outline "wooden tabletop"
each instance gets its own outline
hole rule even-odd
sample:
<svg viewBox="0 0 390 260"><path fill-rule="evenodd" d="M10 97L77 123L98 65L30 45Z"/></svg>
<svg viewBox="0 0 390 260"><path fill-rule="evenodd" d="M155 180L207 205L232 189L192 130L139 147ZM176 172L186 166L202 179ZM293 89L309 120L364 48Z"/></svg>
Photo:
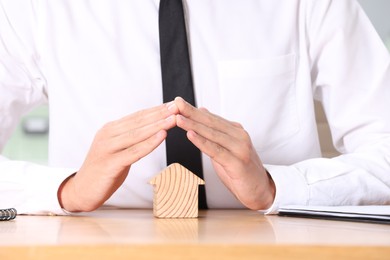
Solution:
<svg viewBox="0 0 390 260"><path fill-rule="evenodd" d="M371 259L390 259L390 225L272 216L264 216L251 210L216 210L200 211L198 219L158 219L154 217L152 210L98 210L98 211L71 216L19 216L13 221L0 222L0 259L137 259L212 259L216 260L235 259Z"/></svg>

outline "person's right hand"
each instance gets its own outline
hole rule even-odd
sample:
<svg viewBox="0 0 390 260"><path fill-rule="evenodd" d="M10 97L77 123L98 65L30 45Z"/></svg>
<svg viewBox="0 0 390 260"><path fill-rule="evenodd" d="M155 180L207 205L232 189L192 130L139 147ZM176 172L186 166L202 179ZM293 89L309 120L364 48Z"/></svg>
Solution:
<svg viewBox="0 0 390 260"><path fill-rule="evenodd" d="M59 189L58 194L59 202L64 209L71 212L93 211L102 205L120 186L126 178L130 169L131 165L151 152L165 140L168 130L176 125L175 116L178 110L174 102L170 102L156 107L140 111L113 122L109 122L97 132L86 158L78 172L65 180Z"/></svg>

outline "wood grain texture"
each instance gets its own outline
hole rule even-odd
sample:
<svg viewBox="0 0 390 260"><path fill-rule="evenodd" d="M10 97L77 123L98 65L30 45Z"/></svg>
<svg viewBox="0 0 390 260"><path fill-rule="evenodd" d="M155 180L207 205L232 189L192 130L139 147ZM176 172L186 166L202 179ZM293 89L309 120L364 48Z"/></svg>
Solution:
<svg viewBox="0 0 390 260"><path fill-rule="evenodd" d="M72 259L127 259L155 259L168 260L197 259L204 260L209 259L238 260L236 259L254 260L263 259L290 260L310 260L314 259L319 260L339 260L352 259L361 260L374 259L389 260L390 247L362 247L316 246L294 245L237 245L231 246L220 244L177 244L155 245L115 245L94 245L84 246L76 245L55 247L51 246L25 247L9 247L1 248L0 253L1 259L59 260L63 259L67 260Z"/></svg>
<svg viewBox="0 0 390 260"><path fill-rule="evenodd" d="M139 260L146 259L203 259L221 260L240 259L288 259L299 260L308 259L323 260L366 259L390 259L390 225L316 219L280 217L276 215L263 215L258 212L245 209L226 210L222 209L199 210L199 217L192 219L165 219L155 218L151 209L106 209L65 216L29 216L19 215L14 220L0 223L0 259L68 260L79 259L135 259Z"/></svg>
<svg viewBox="0 0 390 260"><path fill-rule="evenodd" d="M198 218L198 186L206 183L193 173L178 163L173 163L148 182L154 186L154 195L153 208L154 216L160 218Z"/></svg>

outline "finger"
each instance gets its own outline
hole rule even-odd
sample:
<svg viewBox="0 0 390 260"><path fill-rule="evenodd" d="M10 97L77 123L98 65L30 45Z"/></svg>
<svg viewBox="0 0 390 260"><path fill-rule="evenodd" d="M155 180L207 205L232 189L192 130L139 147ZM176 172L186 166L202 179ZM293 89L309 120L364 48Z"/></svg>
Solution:
<svg viewBox="0 0 390 260"><path fill-rule="evenodd" d="M136 162L150 153L160 145L165 139L168 133L164 130L160 130L159 132L141 142L129 147L128 148L117 153L116 158L118 165L121 165L125 167L130 165Z"/></svg>
<svg viewBox="0 0 390 260"><path fill-rule="evenodd" d="M134 113L117 120L110 122L103 127L103 132L104 130L108 136L114 136L122 134L126 132L130 129L133 129L142 127L157 121L165 119L174 114L179 113L175 103L172 101L155 107L138 111Z"/></svg>
<svg viewBox="0 0 390 260"><path fill-rule="evenodd" d="M210 127L210 128L214 128L222 132L227 132L233 130L232 127L240 127L241 125L237 123L233 123L217 115L210 113L207 109L201 108L203 109L197 109L180 97L175 98L175 103L178 109L180 114L194 121L201 123Z"/></svg>
<svg viewBox="0 0 390 260"><path fill-rule="evenodd" d="M219 129L211 128L205 125L180 115L176 115L176 122L177 126L187 131L192 131L205 138L210 142L215 143L217 151L221 147L225 149L238 156L248 148L247 146L251 144L251 141L246 131L242 128L234 127L232 125L225 127L227 128L229 127L233 129L229 130L220 131Z"/></svg>
<svg viewBox="0 0 390 260"><path fill-rule="evenodd" d="M242 124L238 123L239 122L232 121L225 119L225 120L229 122L236 127L243 128ZM207 108L203 107L200 107L199 110L203 111L218 117L218 115L216 115L210 112Z"/></svg>
<svg viewBox="0 0 390 260"><path fill-rule="evenodd" d="M156 135L159 131L164 130L166 131L172 127L176 126L176 119L174 115L172 115L165 119L160 120L149 125L134 129L132 129L122 134L110 139L110 151L115 152L126 149L138 143L140 143L150 138L154 135Z"/></svg>
<svg viewBox="0 0 390 260"><path fill-rule="evenodd" d="M231 153L231 151L220 145L200 135L193 131L188 131L187 134L188 139L200 150L205 154L207 155L213 160L219 164L223 167L226 167L227 164L233 165L236 160L237 162L237 158Z"/></svg>

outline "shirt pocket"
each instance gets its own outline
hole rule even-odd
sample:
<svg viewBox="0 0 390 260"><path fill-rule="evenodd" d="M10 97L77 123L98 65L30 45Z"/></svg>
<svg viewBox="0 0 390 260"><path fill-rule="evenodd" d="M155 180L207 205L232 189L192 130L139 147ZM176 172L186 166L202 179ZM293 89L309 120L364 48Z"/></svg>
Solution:
<svg viewBox="0 0 390 260"><path fill-rule="evenodd" d="M264 59L252 60L226 61L219 62L218 69L219 84L221 96L221 112L222 116L230 120L241 123L250 135L256 150L261 151L272 148L276 149L280 146L287 142L289 137L293 136L299 129L297 114L295 91L296 65L296 54L287 55Z"/></svg>

